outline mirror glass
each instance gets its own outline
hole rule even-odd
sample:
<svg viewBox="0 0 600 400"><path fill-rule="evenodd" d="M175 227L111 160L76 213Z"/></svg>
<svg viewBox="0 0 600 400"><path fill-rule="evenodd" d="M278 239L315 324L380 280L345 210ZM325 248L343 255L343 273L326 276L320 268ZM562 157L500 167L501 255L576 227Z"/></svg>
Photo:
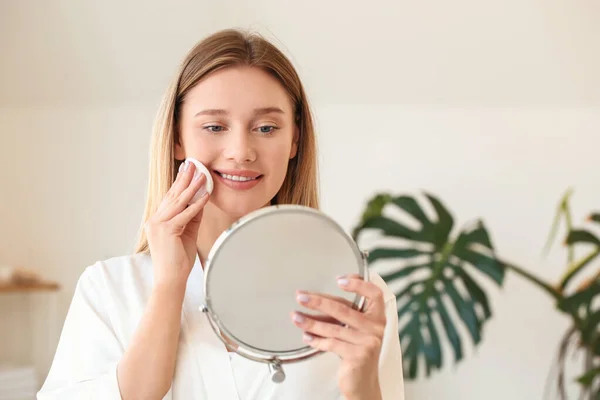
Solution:
<svg viewBox="0 0 600 400"><path fill-rule="evenodd" d="M332 220L319 211L302 206L271 206L252 213L223 233L213 248L207 261L205 282L206 304L214 321L218 324L221 333L230 338L236 345L264 353L285 354L311 348L302 342L302 332L291 321L291 311L299 311L313 315L317 313L300 306L296 301L297 290L320 293L343 298L358 305L359 296L344 291L337 286L336 280L338 276L350 274L364 274L365 266L362 254L350 236Z"/></svg>

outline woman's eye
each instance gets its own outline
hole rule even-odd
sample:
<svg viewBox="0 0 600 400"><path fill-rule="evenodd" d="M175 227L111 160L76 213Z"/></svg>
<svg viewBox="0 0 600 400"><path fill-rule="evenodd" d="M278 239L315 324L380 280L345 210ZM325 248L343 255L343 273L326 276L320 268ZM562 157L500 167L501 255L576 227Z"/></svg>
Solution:
<svg viewBox="0 0 600 400"><path fill-rule="evenodd" d="M265 134L270 134L274 132L277 128L273 126L262 126L258 128L260 133Z"/></svg>
<svg viewBox="0 0 600 400"><path fill-rule="evenodd" d="M216 133L220 132L224 129L222 128L224 127L216 125L212 125L210 126L206 126L203 128L209 131L209 132Z"/></svg>

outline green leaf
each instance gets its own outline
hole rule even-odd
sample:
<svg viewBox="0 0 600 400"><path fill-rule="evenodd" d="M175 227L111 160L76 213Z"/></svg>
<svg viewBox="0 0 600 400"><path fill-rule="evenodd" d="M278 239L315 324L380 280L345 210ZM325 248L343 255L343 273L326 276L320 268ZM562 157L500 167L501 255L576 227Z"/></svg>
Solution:
<svg viewBox="0 0 600 400"><path fill-rule="evenodd" d="M459 316L464 323L472 337L474 344L478 344L481 340L480 329L480 324L475 311L473 303L465 300L459 293L451 282L446 281L445 287L446 291L453 303Z"/></svg>
<svg viewBox="0 0 600 400"><path fill-rule="evenodd" d="M582 375L577 378L577 381L585 387L589 387L597 376L600 375L600 367L598 367L588 371Z"/></svg>
<svg viewBox="0 0 600 400"><path fill-rule="evenodd" d="M600 278L596 278L591 284L584 289L568 297L567 297L558 304L559 309L568 312L572 314L579 314L580 309L582 306L586 306L591 303L592 299L597 295L600 294Z"/></svg>
<svg viewBox="0 0 600 400"><path fill-rule="evenodd" d="M582 345L596 354L600 355L599 324L600 320L600 311L598 307L592 308L595 303L596 297L600 295L600 278L596 277L585 286L578 292L566 298L558 304L559 309L571 314L578 323L576 325L580 333Z"/></svg>
<svg viewBox="0 0 600 400"><path fill-rule="evenodd" d="M583 322L582 335L582 340L586 343L590 344L594 341L597 341L599 338L600 330L600 310L592 312Z"/></svg>
<svg viewBox="0 0 600 400"><path fill-rule="evenodd" d="M400 303L402 299L403 300L405 296L408 296L409 302L416 301L420 300L418 295L414 295L412 292L414 288L420 285L424 285L424 282L420 281L416 281L408 284L406 287L396 294L397 302L398 303ZM401 309L399 309L399 317L401 317L402 316L400 312Z"/></svg>
<svg viewBox="0 0 600 400"><path fill-rule="evenodd" d="M594 222L600 223L600 213L593 213L588 216L588 220Z"/></svg>
<svg viewBox="0 0 600 400"><path fill-rule="evenodd" d="M565 217L567 231L570 231L572 228L572 219L570 211L569 201L571 196L573 192L572 188L568 188L566 192L563 195L560 201L548 236L547 241L544 247L543 253L547 254L552 244L558 233L559 223L560 225L561 218ZM572 260L571 256L568 260Z"/></svg>
<svg viewBox="0 0 600 400"><path fill-rule="evenodd" d="M352 236L356 241L360 232L365 222L373 218L378 217L382 215L383 209L391 200L391 196L387 193L383 193L375 196L370 200L369 200L365 209L361 217L360 223L353 229Z"/></svg>
<svg viewBox="0 0 600 400"><path fill-rule="evenodd" d="M570 245L584 243L593 244L600 247L600 240L595 235L590 232L586 230L579 229L575 229L570 231L566 239L566 244Z"/></svg>
<svg viewBox="0 0 600 400"><path fill-rule="evenodd" d="M379 229L384 235L398 238L402 238L415 241L432 242L431 238L427 237L426 231L416 231L388 218L383 216L375 217L368 220L363 224L361 229Z"/></svg>
<svg viewBox="0 0 600 400"><path fill-rule="evenodd" d="M403 357L404 363L409 365L405 366L410 378L412 379L416 378L419 357L422 346L421 345L422 340L419 325L419 318L418 314L413 314L411 319L400 333L401 342L407 334L410 338L409 344L403 352Z"/></svg>
<svg viewBox="0 0 600 400"><path fill-rule="evenodd" d="M416 257L424 254L428 254L428 252L425 252L419 249L411 248L406 248L402 249L396 248L378 248L369 252L368 258L369 264L379 259L400 258L400 259Z"/></svg>
<svg viewBox="0 0 600 400"><path fill-rule="evenodd" d="M436 291L434 297L437 301L436 309L442 321L443 326L446 331L448 338L451 344L454 351L454 356L455 362L462 360L463 356L462 347L462 343L458 333L439 294Z"/></svg>
<svg viewBox="0 0 600 400"><path fill-rule="evenodd" d="M561 291L565 289L570 281L580 272L588 265L600 255L600 247L597 248L588 254L588 255L572 263L567 267L567 271L561 279L559 286Z"/></svg>
<svg viewBox="0 0 600 400"><path fill-rule="evenodd" d="M392 203L403 210L416 219L424 226L427 226L432 224L424 212L421 208L418 203L414 198L407 196L401 196L391 200L391 204Z"/></svg>
<svg viewBox="0 0 600 400"><path fill-rule="evenodd" d="M443 244L446 243L451 232L454 224L454 220L452 216L445 206L435 197L429 194L425 194L427 198L428 198L437 214L438 221L437 222L434 236L435 238L434 243L437 249L443 247Z"/></svg>
<svg viewBox="0 0 600 400"><path fill-rule="evenodd" d="M474 226L474 228L468 231L465 231L464 238L466 243L476 243L481 245L488 249L493 250L493 246L490 238L485 226L482 221L478 220Z"/></svg>
<svg viewBox="0 0 600 400"><path fill-rule="evenodd" d="M420 270L428 267L430 264L420 264L418 265L412 265L404 267L399 270L395 272L385 274L381 274L382 279L387 282L391 282L397 279L402 277L407 276L418 270Z"/></svg>
<svg viewBox="0 0 600 400"><path fill-rule="evenodd" d="M487 296L484 291L479 288L479 287L466 271L458 267L453 266L455 272L462 280L468 292L473 299L479 304L480 304L483 310L485 319L489 319L492 315L491 309L489 303Z"/></svg>
<svg viewBox="0 0 600 400"><path fill-rule="evenodd" d="M407 335L412 341L415 336L420 336L419 327L420 329L419 320L419 312L415 313L410 313L410 319L399 332L399 336L401 341L403 341ZM409 303L405 308L407 311L410 307ZM399 312L399 318L404 315L404 313L400 314Z"/></svg>
<svg viewBox="0 0 600 400"><path fill-rule="evenodd" d="M442 353L440 339L433 321L432 315L429 313L426 314L427 321L427 325L426 325L430 338L426 353L427 355L427 360L432 364L438 369L441 369L442 365Z"/></svg>
<svg viewBox="0 0 600 400"><path fill-rule="evenodd" d="M474 267L494 280L498 285L502 285L505 277L505 265L496 259L475 251L465 248L455 250L455 255L461 259L470 263Z"/></svg>
<svg viewBox="0 0 600 400"><path fill-rule="evenodd" d="M409 351L409 366L408 370L409 376L412 379L416 378L418 367L418 352L419 344L417 343L417 339L414 339L414 341L411 341L411 345L414 345L417 356L412 356L411 358L412 352L413 351ZM415 338L417 337L416 335ZM410 344L409 347L410 349Z"/></svg>
<svg viewBox="0 0 600 400"><path fill-rule="evenodd" d="M376 265L377 261L398 260L398 267L381 274L385 282L394 284L397 303L399 322L399 334L403 349L404 368L407 378L414 379L421 369L427 374L442 368L443 345L451 346L455 363L464 358L463 342L469 336L475 346L481 342L483 326L493 316L488 297L472 275L477 274L499 285L504 284L505 264L496 257L491 238L483 222L479 220L467 224L452 236L454 228L454 218L447 208L435 196L424 194L436 214L436 218L428 219L420 202L409 196L400 196L389 200L388 205L408 214L421 223L419 228L410 227L390 216L384 216L385 209L381 210L381 214L370 217L358 228L357 235L363 230L378 230L382 242L391 237L405 239L400 248L375 242L369 256L369 267ZM462 335L457 328L461 323L465 326L468 333ZM458 312L450 314L448 308L450 304ZM441 329L434 323L439 316ZM424 368L419 368L420 358L424 361ZM459 285L465 288L466 292L459 290ZM418 280L413 280L418 273Z"/></svg>

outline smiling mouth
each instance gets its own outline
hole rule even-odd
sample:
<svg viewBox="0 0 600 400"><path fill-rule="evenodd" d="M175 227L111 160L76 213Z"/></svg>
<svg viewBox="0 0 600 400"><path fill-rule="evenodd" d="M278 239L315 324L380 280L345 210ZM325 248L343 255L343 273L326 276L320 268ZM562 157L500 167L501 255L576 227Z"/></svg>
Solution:
<svg viewBox="0 0 600 400"><path fill-rule="evenodd" d="M244 182L253 181L258 179L262 177L262 175L258 175L253 177L249 176L234 175L226 174L222 173L218 171L213 171L217 174L223 178L230 181L237 182Z"/></svg>

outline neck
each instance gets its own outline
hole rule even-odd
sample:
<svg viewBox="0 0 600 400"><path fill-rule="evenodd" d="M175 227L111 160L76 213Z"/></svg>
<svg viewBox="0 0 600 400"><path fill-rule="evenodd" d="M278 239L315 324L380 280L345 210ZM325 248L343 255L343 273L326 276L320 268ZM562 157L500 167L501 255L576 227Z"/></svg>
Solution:
<svg viewBox="0 0 600 400"><path fill-rule="evenodd" d="M198 253L202 265L204 266L209 253L214 244L223 231L230 227L237 219L236 218L226 214L221 210L209 202L204 208L202 218L199 228L197 242Z"/></svg>

